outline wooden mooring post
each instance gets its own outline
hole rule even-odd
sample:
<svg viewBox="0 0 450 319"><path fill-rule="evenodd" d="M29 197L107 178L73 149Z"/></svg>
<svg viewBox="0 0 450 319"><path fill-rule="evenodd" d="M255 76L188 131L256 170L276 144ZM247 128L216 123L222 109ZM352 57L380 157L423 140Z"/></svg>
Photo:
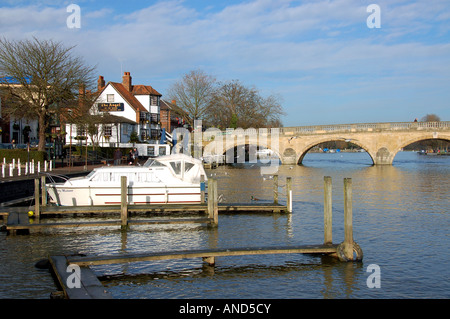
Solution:
<svg viewBox="0 0 450 319"><path fill-rule="evenodd" d="M278 204L278 175L274 175L273 178L273 188L274 204Z"/></svg>
<svg viewBox="0 0 450 319"><path fill-rule="evenodd" d="M347 259L353 259L353 235L352 214L353 216L352 207L352 182L351 178L344 178L344 253Z"/></svg>
<svg viewBox="0 0 450 319"><path fill-rule="evenodd" d="M330 176L325 176L324 179L324 243L325 245L330 244L332 244L332 180Z"/></svg>
<svg viewBox="0 0 450 319"><path fill-rule="evenodd" d="M206 191L205 182L205 177L206 176L202 175L200 177L200 182L201 198L201 203L204 204L205 202L205 189Z"/></svg>
<svg viewBox="0 0 450 319"><path fill-rule="evenodd" d="M344 178L344 240L337 248L337 255L341 261L361 261L363 257L363 253L360 247L353 239L353 223L352 200L352 178Z"/></svg>
<svg viewBox="0 0 450 319"><path fill-rule="evenodd" d="M128 194L127 185L127 177L125 176L121 176L121 229L123 230L127 230L128 228L128 199L127 192Z"/></svg>
<svg viewBox="0 0 450 319"><path fill-rule="evenodd" d="M35 188L34 192L35 208L34 215L37 220L41 219L40 218L40 192L39 179L37 178L35 179L34 180Z"/></svg>
<svg viewBox="0 0 450 319"><path fill-rule="evenodd" d="M46 178L45 176L41 176L41 206L43 207L47 206L47 195L46 182Z"/></svg>
<svg viewBox="0 0 450 319"><path fill-rule="evenodd" d="M218 226L218 195L217 184L217 180L211 178L209 179L208 180L208 216L212 221L211 225L214 226Z"/></svg>

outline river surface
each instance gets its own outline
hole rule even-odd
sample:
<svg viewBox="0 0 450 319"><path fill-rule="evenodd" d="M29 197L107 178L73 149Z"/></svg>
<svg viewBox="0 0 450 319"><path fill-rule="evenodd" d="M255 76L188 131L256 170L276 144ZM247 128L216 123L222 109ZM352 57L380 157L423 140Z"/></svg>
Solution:
<svg viewBox="0 0 450 319"><path fill-rule="evenodd" d="M423 156L410 152L399 152L392 166L373 166L370 157L365 153L308 153L302 166L282 166L278 167L280 202L285 203L285 177L293 177L293 214L219 214L219 227L215 229L200 225L145 226L133 227L125 234L115 227L50 230L42 234L7 236L5 232L0 232L0 298L48 299L56 287L49 271L35 268L35 263L49 255L69 254L104 255L113 254L215 248L282 246L310 244L321 244L323 240L323 176L331 176L333 185L333 243L340 243L344 240L343 178L350 177L353 183L353 236L364 252L363 262L340 263L331 258L299 254L217 257L215 268L204 266L201 259L172 260L147 263L146 262L92 267L108 291L117 299L195 298L200 299L272 298L276 299L309 298L317 299L366 298L372 299L435 298L450 298L449 238L450 220L450 156ZM207 171L218 180L219 193L226 202L250 202L251 196L270 202L273 197L273 180L267 175L261 175L261 167L253 163L221 168ZM369 265L377 265L380 272L379 280L369 279L371 283L380 282L380 288L368 288L368 277L375 273ZM75 217L64 217L59 220L69 221Z"/></svg>

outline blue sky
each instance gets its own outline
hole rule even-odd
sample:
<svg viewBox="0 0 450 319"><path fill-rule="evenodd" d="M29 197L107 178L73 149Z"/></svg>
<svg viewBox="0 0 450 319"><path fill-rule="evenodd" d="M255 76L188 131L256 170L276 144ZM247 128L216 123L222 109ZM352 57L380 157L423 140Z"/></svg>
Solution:
<svg viewBox="0 0 450 319"><path fill-rule="evenodd" d="M104 76L106 81L121 81L123 71L131 72L133 83L151 85L164 96L170 84L191 70L200 69L222 81L236 79L247 85L257 87L263 96L279 94L286 114L283 118L283 126L410 121L430 113L438 114L442 120L450 120L450 0L333 0L299 1L284 0L212 1L197 0L149 1L46 0L42 1L0 0L0 35L12 40L35 37L52 39L76 46L75 53L82 56L88 64L97 66L97 73ZM66 22L70 14L65 10L71 2L81 7L81 28L68 29ZM366 21L370 14L366 8L373 3L380 7L381 28L369 28Z"/></svg>

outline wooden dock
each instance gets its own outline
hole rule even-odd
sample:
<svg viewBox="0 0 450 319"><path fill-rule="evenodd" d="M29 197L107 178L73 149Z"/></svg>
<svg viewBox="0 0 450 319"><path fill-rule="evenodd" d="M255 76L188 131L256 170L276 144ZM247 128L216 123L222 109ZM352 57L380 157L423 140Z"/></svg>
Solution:
<svg viewBox="0 0 450 319"><path fill-rule="evenodd" d="M112 298L111 294L107 291L89 267L96 265L105 265L123 263L142 262L146 262L175 259L202 258L202 260L210 266L215 266L216 257L237 256L272 254L319 254L336 255L338 247L338 245L305 245L301 246L281 247L268 247L217 249L210 249L183 251L160 252L131 254L121 254L106 256L49 256L50 267L50 271L56 276L58 288L60 288L65 299L108 299ZM79 272L73 271L73 267L79 269ZM77 282L79 283L77 287L73 284Z"/></svg>
<svg viewBox="0 0 450 319"><path fill-rule="evenodd" d="M139 262L148 262L160 260L195 258L200 258L210 266L215 266L217 257L278 254L297 254L330 255L342 261L361 261L363 257L362 249L353 240L352 213L352 183L350 178L344 179L344 241L339 244L332 244L331 177L324 177L324 244L277 247L212 248L203 249L161 252L132 253L116 254L104 256L49 256L50 269L55 275L64 297L69 299L102 298L111 298L110 294L106 291L90 269L89 266Z"/></svg>
<svg viewBox="0 0 450 319"><path fill-rule="evenodd" d="M231 248L223 249L210 249L183 251L162 252L112 255L108 256L75 256L67 258L68 262L86 267L87 266L112 264L149 261L176 259L201 258L211 266L215 265L215 257L238 256L276 254L290 254L294 253L301 254L336 254L338 245L329 244L331 245L306 245L300 246L278 247Z"/></svg>
<svg viewBox="0 0 450 319"><path fill-rule="evenodd" d="M95 227L114 226L126 229L134 225L171 224L206 224L212 226L218 226L218 213L284 213L292 211L289 199L287 205L278 204L278 193L274 194L274 203L262 201L251 203L218 203L217 181L213 179L208 179L208 195L209 199L206 204L202 193L202 204L190 204L140 205L128 204L127 199L126 177L122 177L122 193L120 205L87 206L51 206L47 204L47 194L45 188L45 176L40 180L35 178L35 193L32 219L28 215L29 208L11 208L3 207L0 216L7 219L5 227L8 234L26 234L32 232L38 232L53 228ZM97 221L44 223L42 218L62 214L85 214L96 215L115 214L119 215L121 219ZM132 213L162 214L168 218L136 219L129 218ZM199 217L179 218L179 213L187 215L192 212L204 215ZM178 213L176 218L172 218L171 213ZM292 191L288 196L292 196Z"/></svg>

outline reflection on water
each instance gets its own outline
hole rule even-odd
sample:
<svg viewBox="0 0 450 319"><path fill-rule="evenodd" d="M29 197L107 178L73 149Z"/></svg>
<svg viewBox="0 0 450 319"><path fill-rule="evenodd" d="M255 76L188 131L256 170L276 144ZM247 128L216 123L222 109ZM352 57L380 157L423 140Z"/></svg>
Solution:
<svg viewBox="0 0 450 319"><path fill-rule="evenodd" d="M333 183L333 242L338 243L343 240L343 177L353 178L353 201L354 239L364 250L364 260L360 263L341 263L329 258L305 255L265 255L216 258L216 267L205 266L200 259L173 260L92 267L115 298L446 298L450 297L448 279L449 210L448 199L450 157L427 157L404 152L397 154L393 166L373 166L370 157L365 153L307 154L301 166L279 166L279 202L285 202L285 177L293 177L293 214L220 214L218 229L197 225L167 225L134 227L126 233L114 228L51 229L47 233L24 236L10 236L0 233L1 283L0 298L47 298L56 288L48 271L34 268L35 262L52 254L76 254L99 255L211 248L277 246L321 243L323 239L323 176L331 176ZM271 203L273 196L273 180L271 176L261 174L258 165L246 164L241 166L223 167L207 172L218 179L219 192L226 202L250 202L252 196ZM379 264L382 273L380 289L369 289L366 284L368 264ZM59 220L68 221L70 216Z"/></svg>

